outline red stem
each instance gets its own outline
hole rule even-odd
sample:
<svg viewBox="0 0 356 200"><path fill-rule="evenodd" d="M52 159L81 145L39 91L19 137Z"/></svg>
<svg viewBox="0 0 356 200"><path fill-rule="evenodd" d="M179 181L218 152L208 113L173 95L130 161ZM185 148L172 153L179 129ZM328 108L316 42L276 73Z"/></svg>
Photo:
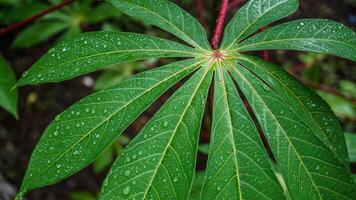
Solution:
<svg viewBox="0 0 356 200"><path fill-rule="evenodd" d="M196 9L199 21L202 25L204 27L206 27L206 22L204 16L205 8L203 0L196 0Z"/></svg>
<svg viewBox="0 0 356 200"><path fill-rule="evenodd" d="M214 50L217 50L219 46L220 40L222 35L224 23L225 22L225 18L227 11L229 0L222 0L221 3L220 11L218 17L216 26L214 32L211 42L211 45Z"/></svg>
<svg viewBox="0 0 356 200"><path fill-rule="evenodd" d="M31 23L40 18L44 16L49 13L53 12L60 9L65 6L72 3L77 0L64 0L63 2L59 4L49 8L28 18L22 21L18 22L17 22L5 28L0 29L0 36L7 34L30 23Z"/></svg>

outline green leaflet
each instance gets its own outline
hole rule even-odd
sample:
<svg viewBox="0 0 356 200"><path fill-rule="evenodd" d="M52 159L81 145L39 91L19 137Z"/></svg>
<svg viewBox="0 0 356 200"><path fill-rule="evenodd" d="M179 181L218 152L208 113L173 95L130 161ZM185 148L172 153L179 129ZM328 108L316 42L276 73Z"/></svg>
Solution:
<svg viewBox="0 0 356 200"><path fill-rule="evenodd" d="M16 118L18 118L17 107L18 96L18 92L17 89L12 90L11 88L16 84L16 78L14 73L8 63L1 57L0 58L0 106L2 107L9 112Z"/></svg>
<svg viewBox="0 0 356 200"><path fill-rule="evenodd" d="M205 175L205 171L197 171L199 172L195 172L194 178L192 184L191 190L189 196L188 200L199 200L201 195L202 188Z"/></svg>
<svg viewBox="0 0 356 200"><path fill-rule="evenodd" d="M189 194L195 169L198 139L206 99L212 76L212 72L210 64L202 68L175 93L155 115L150 121L127 147L122 154L114 164L107 178L105 179L100 199L187 199Z"/></svg>
<svg viewBox="0 0 356 200"><path fill-rule="evenodd" d="M299 1L297 0L250 0L240 9L238 11L231 21L228 24L224 32L224 38L221 44L222 48L227 48L229 49L239 42L246 38L255 32L259 29L271 23L287 16L295 12L299 5Z"/></svg>
<svg viewBox="0 0 356 200"><path fill-rule="evenodd" d="M57 182L73 174L86 166L96 159L97 156L118 137L123 130L151 104L170 87L184 77L196 69L200 64L195 60L188 60L175 63L159 68L142 73L127 80L112 88L100 91L83 99L56 117L56 119L48 126L36 147L33 153L20 190L21 195L33 189L52 184Z"/></svg>
<svg viewBox="0 0 356 200"><path fill-rule="evenodd" d="M345 133L346 143L347 143L348 151L350 162L354 163L355 161L356 163L356 134L352 133Z"/></svg>
<svg viewBox="0 0 356 200"><path fill-rule="evenodd" d="M328 20L320 19L304 19L285 23L271 28L248 39L237 45L237 51L248 51L268 49L279 49L296 50L316 52L326 53L335 55L355 61L356 61L356 33L351 29L339 23Z"/></svg>
<svg viewBox="0 0 356 200"><path fill-rule="evenodd" d="M184 10L167 0L107 0L115 6L120 9L120 11L128 15L136 18L141 20L145 22L156 26L172 34L185 41L194 47L206 49L210 49L209 41L208 43L207 39L206 32L196 19Z"/></svg>
<svg viewBox="0 0 356 200"><path fill-rule="evenodd" d="M259 77L273 89L281 98L284 102L290 104L291 108L299 115L298 121L304 121L317 137L343 162L348 166L348 158L344 135L337 118L325 101L312 90L299 82L286 72L280 68L271 63L265 62L264 60L250 56L241 55L238 62L242 65L249 69Z"/></svg>
<svg viewBox="0 0 356 200"><path fill-rule="evenodd" d="M272 150L280 168L280 171L285 181L292 199L356 199L355 184L352 179L349 170L345 167L344 163L339 160L319 138L314 135L312 130L307 125L304 121L298 120L301 113L297 113L291 108L291 104L282 100L276 92L257 77L240 65L236 64L230 68L235 79L248 100L254 111L263 130L267 137Z"/></svg>
<svg viewBox="0 0 356 200"><path fill-rule="evenodd" d="M283 191L272 169L272 165L260 139L256 128L241 100L233 82L226 71L227 64L223 64L224 70L221 66L216 70L215 77L212 134L207 171L202 193L202 199L262 199L284 199Z"/></svg>
<svg viewBox="0 0 356 200"><path fill-rule="evenodd" d="M196 56L196 50L180 44L155 37L139 34L132 33L106 32L93 32L76 35L76 36L61 43L47 53L38 61L23 76L18 82L18 86L22 86L28 84L38 84L46 82L56 82L65 80L87 73L91 72L108 65L117 63L155 57L192 57Z"/></svg>

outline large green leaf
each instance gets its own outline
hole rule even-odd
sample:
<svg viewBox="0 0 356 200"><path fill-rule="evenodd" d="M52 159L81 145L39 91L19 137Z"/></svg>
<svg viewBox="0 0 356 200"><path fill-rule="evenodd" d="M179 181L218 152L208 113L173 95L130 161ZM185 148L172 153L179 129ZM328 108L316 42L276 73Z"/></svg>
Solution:
<svg viewBox="0 0 356 200"><path fill-rule="evenodd" d="M164 30L169 32L181 39L194 46L199 48L210 49L210 46L205 31L196 19L189 14L187 12L176 5L166 0L107 0L110 2L118 8L119 8L121 12L163 29Z"/></svg>
<svg viewBox="0 0 356 200"><path fill-rule="evenodd" d="M56 82L66 80L74 77L80 75L97 70L101 67L117 63L155 57L194 57L197 52L193 49L177 43L155 37L132 33L106 32L91 32L78 35L61 43L47 53L38 61L31 68L18 82L18 86L29 84L38 84L46 82Z"/></svg>
<svg viewBox="0 0 356 200"><path fill-rule="evenodd" d="M202 199L280 199L284 199L283 191L272 169L272 165L265 150L254 123L245 108L243 102L240 98L233 82L226 71L226 66L222 66L225 68L220 67L216 70L215 77L212 134L207 171L202 193Z"/></svg>
<svg viewBox="0 0 356 200"><path fill-rule="evenodd" d="M296 50L318 52L331 54L350 59L356 62L356 33L351 29L339 23L328 20L320 19L304 19L285 23L271 28L248 39L237 45L237 51L245 51L269 49L279 49Z"/></svg>
<svg viewBox="0 0 356 200"><path fill-rule="evenodd" d="M108 176L104 182L100 199L187 199L189 194L193 177L195 170L195 166L199 133L206 99L212 76L212 72L210 64L202 68L176 92L141 131L137 137L129 144L113 166Z"/></svg>
<svg viewBox="0 0 356 200"><path fill-rule="evenodd" d="M298 0L250 0L239 10L229 23L225 29L224 38L222 42L222 48L230 48L247 37L261 28L275 21L285 17L293 13L298 8L299 2Z"/></svg>
<svg viewBox="0 0 356 200"><path fill-rule="evenodd" d="M355 184L347 167L335 155L313 132L303 120L299 120L302 113L294 111L291 103L284 101L282 97L275 91L252 73L239 64L232 64L230 69L236 81L248 100L253 110L257 117L258 121L267 137L271 148L279 166L281 173L289 190L289 193L292 199L356 199Z"/></svg>
<svg viewBox="0 0 356 200"><path fill-rule="evenodd" d="M0 106L4 108L9 112L16 118L18 118L17 107L18 96L18 92L17 89L12 90L11 88L16 84L16 78L14 73L8 63L1 57L0 58Z"/></svg>
<svg viewBox="0 0 356 200"><path fill-rule="evenodd" d="M32 189L55 183L75 173L89 164L108 146L114 141L126 127L163 93L174 84L182 78L196 69L199 65L196 60L189 60L175 63L159 68L142 73L127 80L112 88L100 91L92 95L85 98L72 106L62 113L48 126L36 147L33 153L20 190L21 195Z"/></svg>
<svg viewBox="0 0 356 200"><path fill-rule="evenodd" d="M264 60L250 56L241 55L238 62L249 69L254 73L273 89L277 93L281 96L283 101L289 104L292 109L299 115L298 121L304 121L306 124L321 141L343 162L348 166L348 158L344 135L337 118L332 111L326 102L314 92L314 91L302 84L286 72L279 67L271 63L265 62Z"/></svg>

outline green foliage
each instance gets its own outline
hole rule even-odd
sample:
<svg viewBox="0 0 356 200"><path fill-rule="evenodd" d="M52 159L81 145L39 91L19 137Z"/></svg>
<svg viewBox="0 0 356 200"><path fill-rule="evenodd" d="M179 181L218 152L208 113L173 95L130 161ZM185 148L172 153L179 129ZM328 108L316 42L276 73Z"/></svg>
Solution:
<svg viewBox="0 0 356 200"><path fill-rule="evenodd" d="M18 92L17 89L12 89L12 88L16 83L16 78L14 73L8 63L1 57L0 58L0 106L2 107L9 112L16 118L18 118L17 107L18 96Z"/></svg>
<svg viewBox="0 0 356 200"><path fill-rule="evenodd" d="M227 26L225 30L225 34L221 46L228 49L234 45L241 41L255 32L259 29L273 22L292 14L298 8L299 2L298 0L279 0L259 1L253 0L255 1L248 1L237 13L232 19Z"/></svg>
<svg viewBox="0 0 356 200"><path fill-rule="evenodd" d="M112 32L97 32L78 35L61 43L44 55L18 82L18 86L66 80L114 64L148 58L178 57L191 58L137 74L107 89L101 90L83 99L58 115L45 131L33 153L18 196L20 198L31 190L56 183L89 165L116 140L123 131L162 94L185 77L186 81L159 110L122 152L113 165L103 184L99 199L295 199L356 199L356 187L348 167L348 157L345 138L337 119L327 104L313 91L273 64L252 56L244 55L244 51L268 49L281 49L302 50L332 54L355 60L355 32L335 22L315 19L290 22L272 28L262 33L252 36L261 27L293 13L299 4L297 0L271 1L251 0L239 11L227 27L221 48L215 52L209 47L205 32L196 20L179 7L166 0L108 0L124 13L165 30L180 38L192 47L158 38L139 34ZM203 183L200 174L195 176L195 169L200 129L208 92L213 79L214 98L211 140L209 147L208 162ZM315 26L322 29L312 32Z"/></svg>
<svg viewBox="0 0 356 200"><path fill-rule="evenodd" d="M82 26L93 24L112 18L119 18L121 14L119 11L105 2L93 6L94 0L82 0L84 1L79 1L63 9L63 10L51 13L33 24L29 26L19 33L15 39L12 45L15 48L27 48L41 43L48 40L54 36L59 36L58 39L60 41L66 38L82 32ZM22 3L18 6L7 10L5 14L8 18L4 19L6 23L22 20L48 8L49 6L35 1L31 1L28 3ZM62 1L51 1L51 6L56 5Z"/></svg>
<svg viewBox="0 0 356 200"><path fill-rule="evenodd" d="M196 50L177 43L155 37L133 33L103 32L93 32L81 34L62 42L37 61L29 71L25 73L23 77L19 80L18 85L21 86L27 84L38 84L46 82L56 82L66 80L101 68L104 66L141 59L156 57L192 57L197 54Z"/></svg>
<svg viewBox="0 0 356 200"><path fill-rule="evenodd" d="M236 45L237 51L249 51L267 49L284 49L306 51L326 53L331 54L350 59L351 60L356 61L356 33L352 30L339 23L328 20L320 19L304 19L285 23L271 28L246 40L240 44Z"/></svg>
<svg viewBox="0 0 356 200"><path fill-rule="evenodd" d="M348 147L348 151L350 160L350 162L356 162L356 134L350 133L345 133L346 142Z"/></svg>

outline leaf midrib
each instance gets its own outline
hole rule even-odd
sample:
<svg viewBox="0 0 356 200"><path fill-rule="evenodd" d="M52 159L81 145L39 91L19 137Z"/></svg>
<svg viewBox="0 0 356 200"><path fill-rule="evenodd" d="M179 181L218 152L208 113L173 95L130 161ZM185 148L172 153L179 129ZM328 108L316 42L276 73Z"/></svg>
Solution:
<svg viewBox="0 0 356 200"><path fill-rule="evenodd" d="M247 51L244 49L250 50L247 48L253 47L258 45L262 45L268 43L282 42L286 41L301 40L314 40L328 42L340 43L345 45L350 46L355 49L356 47L356 45L351 44L343 41L334 40L318 38L312 38L298 37L298 38L280 39L271 40L259 42L255 42L248 45L241 46L237 48L232 50L233 51ZM243 44L242 42L241 44Z"/></svg>
<svg viewBox="0 0 356 200"><path fill-rule="evenodd" d="M158 86L162 83L180 73L193 67L193 66L197 66L203 62L201 61L199 62L197 62L179 71L160 81L141 94L136 97L135 98L124 105L117 111L115 112L107 118L106 119L108 120L103 120L99 125L95 127L82 137L80 140L70 147L61 155L56 159L46 168L37 176L37 178L32 181L32 183L36 183L36 182L40 176L44 173L51 167L60 159L67 153L71 150L87 137L94 131L102 125L113 117L124 108L126 109L127 105L128 105L135 101L144 95L148 92L149 92L153 89ZM29 185L30 184L26 184L25 186Z"/></svg>
<svg viewBox="0 0 356 200"><path fill-rule="evenodd" d="M242 194L240 178L239 170L239 166L237 162L237 153L235 140L233 136L233 128L232 124L231 111L229 103L227 98L227 94L225 82L222 70L222 67L220 62L218 62L219 68L218 68L221 78L224 96L224 100L228 109L228 114L229 134L230 140L232 143L234 157L233 157L235 168L238 185L239 196L240 200L242 200L243 199ZM216 199L220 196L223 190L224 189L222 189L217 196Z"/></svg>

